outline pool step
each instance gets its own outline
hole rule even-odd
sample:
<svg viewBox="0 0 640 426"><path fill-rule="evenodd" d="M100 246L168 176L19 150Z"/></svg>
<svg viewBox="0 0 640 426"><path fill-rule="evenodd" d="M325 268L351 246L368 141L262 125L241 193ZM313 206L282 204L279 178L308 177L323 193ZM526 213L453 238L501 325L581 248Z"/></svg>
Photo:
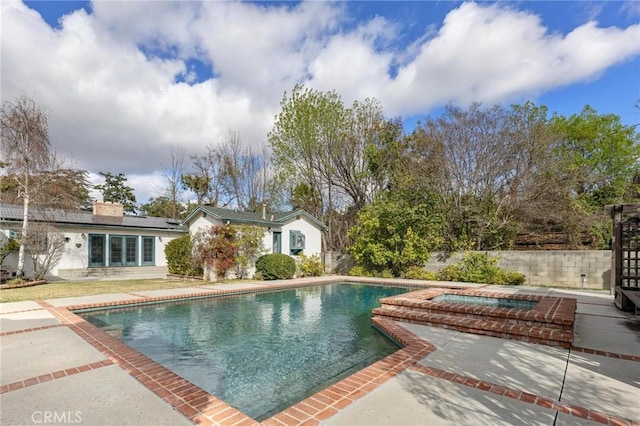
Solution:
<svg viewBox="0 0 640 426"><path fill-rule="evenodd" d="M575 299L551 298L540 298L541 309L528 311L517 309L494 308L465 305L456 305L432 302L421 297L412 298L411 293L381 300L382 306L373 310L373 315L377 317L456 330L464 332L524 341L553 346L570 347L573 340L573 327L575 308ZM571 311L571 315L558 315L558 309L561 313Z"/></svg>

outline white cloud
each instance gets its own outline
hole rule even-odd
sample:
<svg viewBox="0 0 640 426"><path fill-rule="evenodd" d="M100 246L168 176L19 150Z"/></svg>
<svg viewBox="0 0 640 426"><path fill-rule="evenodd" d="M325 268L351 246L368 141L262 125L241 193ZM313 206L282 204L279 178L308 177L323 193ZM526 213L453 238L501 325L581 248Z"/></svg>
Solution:
<svg viewBox="0 0 640 426"><path fill-rule="evenodd" d="M564 34L549 32L539 16L507 5L466 3L450 11L442 23L424 23L425 30L407 47L400 49L395 45L403 26L382 16L359 22L350 14L349 3L307 2L279 6L234 2L94 2L92 15L80 10L64 17L58 29L52 29L38 14L20 2L9 0L0 2L2 25L2 101L11 100L24 93L33 96L50 109L50 132L58 151L73 159L78 167L93 171L124 172L139 185L157 185L157 172L172 145L181 145L188 154L202 151L205 144L221 141L230 130L238 131L247 144L264 144L284 92L300 81L322 90L337 90L347 104L368 96L380 99L388 115L427 114L429 109L447 102L508 102L556 88L596 78L607 69L640 54L640 26L603 28L590 21ZM202 82L186 62L193 57L212 69L215 76ZM151 187L136 192L154 195Z"/></svg>
<svg viewBox="0 0 640 426"><path fill-rule="evenodd" d="M414 113L449 101L466 104L476 101L492 103L509 101L529 95L594 78L609 67L640 54L640 24L624 28L599 28L595 22L588 22L565 35L549 33L537 16L495 5L483 6L473 3L466 3L448 14L440 30L435 37L425 42L416 58L401 69L396 79L386 87L386 94L381 98L385 106L400 113Z"/></svg>

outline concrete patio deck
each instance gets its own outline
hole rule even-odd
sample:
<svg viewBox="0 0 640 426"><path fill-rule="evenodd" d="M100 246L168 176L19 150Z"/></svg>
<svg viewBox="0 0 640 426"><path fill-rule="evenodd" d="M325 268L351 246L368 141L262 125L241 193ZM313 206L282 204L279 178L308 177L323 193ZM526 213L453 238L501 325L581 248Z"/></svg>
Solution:
<svg viewBox="0 0 640 426"><path fill-rule="evenodd" d="M390 425L442 424L461 425L535 425L640 424L640 322L634 315L618 311L613 304L613 298L606 293L542 288L463 285L488 291L573 297L578 300L573 347L566 349L463 333L457 331L389 321L390 328L414 342L398 353L266 420L262 424ZM0 425L10 425L76 423L90 425L258 424L254 420L164 369L113 338L78 319L64 308L71 306L208 294L311 283L353 281L352 277L328 277L322 279L268 283L263 282L233 285L201 285L191 288L113 294L100 296L0 304Z"/></svg>

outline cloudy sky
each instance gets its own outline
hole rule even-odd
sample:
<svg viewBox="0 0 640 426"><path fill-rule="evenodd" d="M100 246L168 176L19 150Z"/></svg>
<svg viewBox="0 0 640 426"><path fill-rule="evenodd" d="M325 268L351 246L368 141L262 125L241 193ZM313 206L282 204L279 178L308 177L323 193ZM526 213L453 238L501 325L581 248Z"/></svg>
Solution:
<svg viewBox="0 0 640 426"><path fill-rule="evenodd" d="M49 110L50 135L57 152L77 168L89 170L94 178L99 171L126 174L139 202L158 195L163 183L159 173L173 146L183 147L187 155L203 151L205 145L223 141L230 131L237 131L245 144L264 145L284 92L299 82L319 90L336 90L347 104L372 96L380 100L388 117L402 117L408 130L420 119L436 115L443 105L450 102L464 107L475 100L486 105L520 103L530 99L564 115L576 114L588 103L602 113L617 113L626 125L640 123L640 110L633 107L640 98L640 1L537 1L533 2L365 1L342 2L122 1L73 2L1 0L0 4L1 24L1 102L26 94Z"/></svg>

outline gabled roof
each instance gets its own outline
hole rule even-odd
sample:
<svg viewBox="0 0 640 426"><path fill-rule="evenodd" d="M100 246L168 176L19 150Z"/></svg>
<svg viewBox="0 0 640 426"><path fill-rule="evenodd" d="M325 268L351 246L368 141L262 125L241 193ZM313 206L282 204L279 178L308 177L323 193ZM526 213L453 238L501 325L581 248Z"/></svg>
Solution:
<svg viewBox="0 0 640 426"><path fill-rule="evenodd" d="M124 229L144 229L183 232L187 232L187 229L181 225L180 221L168 218L136 216L125 215L121 217L102 216L96 215L89 211L77 210L66 210L54 208L47 208L31 206L29 209L29 219L38 222L51 222L61 226L68 226L87 227L91 226L110 227L114 227ZM23 218L23 205L0 203L0 223L11 223L22 222Z"/></svg>
<svg viewBox="0 0 640 426"><path fill-rule="evenodd" d="M325 224L302 209L290 212L267 212L264 218L261 212L235 211L237 210L215 207L208 205L200 205L181 223L187 224L200 212L204 213L213 217L213 218L222 222L228 222L234 224L251 224L264 227L279 227L298 216L303 216L323 230L327 228Z"/></svg>

